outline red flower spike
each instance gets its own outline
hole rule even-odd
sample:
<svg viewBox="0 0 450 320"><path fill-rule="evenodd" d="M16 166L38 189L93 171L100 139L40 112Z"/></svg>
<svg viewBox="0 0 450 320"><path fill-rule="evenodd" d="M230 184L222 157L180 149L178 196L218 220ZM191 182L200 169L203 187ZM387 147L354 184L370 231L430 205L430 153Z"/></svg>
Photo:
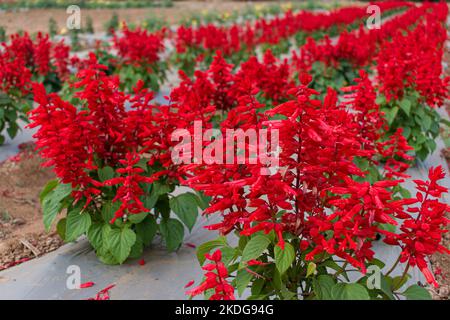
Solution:
<svg viewBox="0 0 450 320"><path fill-rule="evenodd" d="M211 255L209 254L205 254L206 259L212 261L201 268L206 271L205 276L205 280L199 286L192 289L186 292L187 295L194 296L201 294L210 289L214 289L214 294L210 298L210 300L235 300L234 293L234 289L227 281L228 272L225 266L221 260L221 250L217 250ZM189 286L193 284L193 281L189 281Z"/></svg>

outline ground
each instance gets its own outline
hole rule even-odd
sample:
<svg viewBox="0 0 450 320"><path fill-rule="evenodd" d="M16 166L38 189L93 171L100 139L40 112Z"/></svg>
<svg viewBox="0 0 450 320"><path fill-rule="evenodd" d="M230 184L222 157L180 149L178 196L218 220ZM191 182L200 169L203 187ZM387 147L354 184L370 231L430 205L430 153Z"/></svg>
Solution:
<svg viewBox="0 0 450 320"><path fill-rule="evenodd" d="M120 21L125 21L130 24L140 22L152 16L159 18L165 19L170 23L177 23L181 18L188 17L195 12L200 13L204 10L213 10L221 12L229 12L242 9L249 4L245 1L231 2L233 1L209 1L205 2L195 1L183 1L174 3L173 7L167 8L143 8L121 9L81 9L82 26L86 18L90 16L93 20L93 24L95 32L104 31L107 22L115 12L118 14ZM22 30L32 33L40 31L48 32L49 19L52 18L56 20L58 26L61 28L65 26L68 15L64 9L33 9L29 10L16 12L0 12L0 25L6 28L7 35ZM272 3L278 3L275 1L256 1L252 4L256 5L263 3L268 5Z"/></svg>
<svg viewBox="0 0 450 320"><path fill-rule="evenodd" d="M26 259L41 255L56 249L62 244L58 237L53 230L49 233L45 232L42 221L42 213L39 202L39 194L45 184L55 176L50 169L45 169L40 166L42 161L34 152L29 149L33 147L25 144L20 154L0 164L0 270Z"/></svg>

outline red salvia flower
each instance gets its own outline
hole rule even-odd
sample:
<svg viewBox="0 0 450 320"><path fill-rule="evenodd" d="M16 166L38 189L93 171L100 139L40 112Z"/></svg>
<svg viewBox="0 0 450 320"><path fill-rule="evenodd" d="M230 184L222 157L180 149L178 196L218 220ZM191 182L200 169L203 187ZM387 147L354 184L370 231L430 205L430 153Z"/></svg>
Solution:
<svg viewBox="0 0 450 320"><path fill-rule="evenodd" d="M221 260L222 260L222 254L220 250L216 250L213 254L205 254L206 259L211 261L211 263L207 263L201 268L206 271L205 278L202 284L186 292L189 296L195 296L204 293L208 290L213 289L214 293L210 298L210 300L235 300L234 293L234 288L226 279L228 276L228 271L224 264Z"/></svg>

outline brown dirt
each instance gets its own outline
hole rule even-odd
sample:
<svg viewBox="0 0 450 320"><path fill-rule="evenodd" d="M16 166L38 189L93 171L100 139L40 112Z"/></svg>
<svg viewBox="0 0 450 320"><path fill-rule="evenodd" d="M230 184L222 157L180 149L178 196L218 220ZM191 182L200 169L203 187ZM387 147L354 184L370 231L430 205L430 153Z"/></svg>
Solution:
<svg viewBox="0 0 450 320"><path fill-rule="evenodd" d="M39 193L49 180L54 179L54 175L50 169L45 169L40 166L42 161L33 150L33 145L24 144L20 153L0 164L0 270L12 265L19 261L41 255L58 248L62 244L55 232L46 233L42 221L42 213L39 202Z"/></svg>
<svg viewBox="0 0 450 320"><path fill-rule="evenodd" d="M147 18L152 16L166 19L170 23L177 23L180 19L188 17L195 12L201 12L204 10L224 12L228 12L241 9L249 4L245 1L214 1L190 1L174 2L173 7L167 8L141 8L119 9L81 9L82 26L88 16L92 18L95 32L104 31L105 25L110 19L115 11L118 15L120 21L125 21L128 23L135 23L142 22ZM50 18L54 18L60 28L65 26L68 15L64 9L32 9L24 11L16 11L0 12L0 25L6 28L7 34L16 33L19 29L32 33L40 31L48 32L48 23ZM263 3L268 5L277 1L256 1L251 4L256 5Z"/></svg>

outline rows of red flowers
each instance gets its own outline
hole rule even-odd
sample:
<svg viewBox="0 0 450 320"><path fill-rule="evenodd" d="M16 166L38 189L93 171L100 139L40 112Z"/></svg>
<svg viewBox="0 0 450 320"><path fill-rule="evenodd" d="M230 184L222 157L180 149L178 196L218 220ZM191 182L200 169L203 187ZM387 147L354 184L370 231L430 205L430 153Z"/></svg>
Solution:
<svg viewBox="0 0 450 320"><path fill-rule="evenodd" d="M40 154L55 171L59 180L48 183L41 196L45 224L48 229L62 211L68 214L56 224L58 232L65 241L72 241L85 234L103 263L117 264L139 256L159 233L170 251L179 249L184 237L185 227L191 230L196 221L199 207L207 215L217 214L221 221L207 227L218 231L223 236L198 247L199 260L206 272L204 282L187 293L194 296L203 293L211 299L233 299L245 292L253 299L388 299L430 296L425 289L415 284L406 288L409 269L418 266L430 285L437 285L426 259L435 252L450 253L440 244L449 221L445 216L450 207L439 199L448 190L438 183L446 175L441 167L430 168L428 181L415 181L417 192L413 197L402 185L409 177L407 171L417 158L425 158L431 151L440 124L434 109L448 97L448 79L443 78L441 63L446 32L444 24L449 10L444 3L416 6L402 2L382 2L382 12L408 6L407 11L384 23L380 30L353 29L365 14L365 8L344 8L331 13L288 12L282 17L226 27L211 25L177 29L175 50L178 55L194 50L194 57L180 57L188 65L179 72L180 83L173 88L163 105L155 102L155 91L168 66L160 60L169 31L165 29L155 33L126 29L112 40L117 54L102 49L85 59L69 59L69 48L62 43L53 44L41 34L34 42L26 34L5 45L0 61L0 74L5 76L1 91L19 101L32 93L38 106L29 114ZM254 164L228 163L226 153L219 152L231 144L227 133L231 128L243 131L268 129L278 133L278 147L267 151L278 154L278 165L274 168L262 160ZM192 136L198 120L204 129L215 129L220 135L206 141L200 151L210 152L206 162L182 163L173 157L180 145L171 135L179 129ZM374 247L380 235L385 244L398 248L400 258L392 267L376 259ZM302 36L291 58L278 58L283 41L296 36ZM232 153L239 149L247 157L262 145L245 140L240 144L231 139ZM54 92L69 76L71 67L78 71L65 85L70 92L70 100ZM172 191L181 183L195 191L174 196ZM371 286L368 279L374 268L378 268L379 285ZM233 232L240 240L236 246L230 245L225 236ZM255 53L255 47L264 48L269 47L259 59ZM406 265L401 275L394 275L400 263ZM350 281L349 271L361 275L356 281ZM341 34L336 42L327 35ZM199 70L195 62L201 60L205 62Z"/></svg>

